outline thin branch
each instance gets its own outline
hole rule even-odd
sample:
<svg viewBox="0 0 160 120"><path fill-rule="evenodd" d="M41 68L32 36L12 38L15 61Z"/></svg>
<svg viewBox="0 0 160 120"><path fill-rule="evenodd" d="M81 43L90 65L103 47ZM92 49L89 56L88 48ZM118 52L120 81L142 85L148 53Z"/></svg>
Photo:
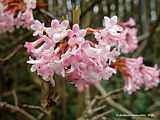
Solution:
<svg viewBox="0 0 160 120"><path fill-rule="evenodd" d="M136 118L133 116L131 116L135 114L133 113L124 107L120 104L114 101L114 99L113 101L111 97L106 97L105 99L108 104L114 108L125 114L132 115L130 116L132 119L141 120L151 120L151 119L147 117L141 118L143 117L136 117ZM105 97L107 94L103 87L99 84L96 84L95 86L97 89L101 94L101 95Z"/></svg>
<svg viewBox="0 0 160 120"><path fill-rule="evenodd" d="M97 120L103 117L108 114L113 112L115 110L113 109L110 110L97 115L90 120Z"/></svg>
<svg viewBox="0 0 160 120"><path fill-rule="evenodd" d="M97 100L97 96L95 96L95 97L91 102L90 100L90 105L91 107L95 104Z"/></svg>
<svg viewBox="0 0 160 120"><path fill-rule="evenodd" d="M19 88L13 89L17 92L27 92L32 90L37 87L35 85L31 85L29 86L24 86ZM8 91L4 93L3 92L1 96L5 96L3 97L9 96L13 94L13 92L12 94L13 90L9 90L11 91Z"/></svg>
<svg viewBox="0 0 160 120"><path fill-rule="evenodd" d="M51 12L53 12L53 0L48 0L48 10Z"/></svg>
<svg viewBox="0 0 160 120"><path fill-rule="evenodd" d="M150 34L148 38L151 39L155 33L160 23L160 12L158 16L158 17L153 26L150 30Z"/></svg>
<svg viewBox="0 0 160 120"><path fill-rule="evenodd" d="M0 58L0 62L4 62L12 58L23 46L22 45L18 45L10 54L3 58Z"/></svg>
<svg viewBox="0 0 160 120"><path fill-rule="evenodd" d="M143 41L139 47L133 55L133 57L135 57L139 56L139 54L143 51L147 44L147 40L146 40L144 41ZM149 35L148 34L148 36L149 36Z"/></svg>
<svg viewBox="0 0 160 120"><path fill-rule="evenodd" d="M99 96L101 97L97 96L97 99L103 99L112 95L123 91L123 88L119 88L119 89L114 90L107 93L106 94L105 96Z"/></svg>
<svg viewBox="0 0 160 120"><path fill-rule="evenodd" d="M14 99L15 105L16 106L18 106L18 98L15 90L12 90L12 94Z"/></svg>
<svg viewBox="0 0 160 120"><path fill-rule="evenodd" d="M102 106L94 108L92 111L94 113L103 109L107 106L106 105L102 105Z"/></svg>
<svg viewBox="0 0 160 120"><path fill-rule="evenodd" d="M23 104L22 107L31 109L38 110L48 115L48 112L41 107L42 106L37 106L33 105Z"/></svg>
<svg viewBox="0 0 160 120"><path fill-rule="evenodd" d="M36 120L36 118L27 112L17 106L12 106L14 105L9 104L6 102L4 102L0 101L0 108L4 109L8 109L14 112L18 112L25 116L26 117L31 120Z"/></svg>
<svg viewBox="0 0 160 120"><path fill-rule="evenodd" d="M48 16L53 19L55 19L55 17L53 16L54 15L49 12L43 9L41 9L40 12Z"/></svg>
<svg viewBox="0 0 160 120"><path fill-rule="evenodd" d="M117 103L114 101L113 101L111 97L105 97L107 95L107 93L106 92L100 84L96 84L95 86L97 89L102 95L103 96L104 96L106 101L107 103L116 109L122 112L123 113L129 114L133 114L133 113L118 103Z"/></svg>
<svg viewBox="0 0 160 120"><path fill-rule="evenodd" d="M44 113L40 113L37 118L37 120L39 120L43 119L43 118L45 114Z"/></svg>

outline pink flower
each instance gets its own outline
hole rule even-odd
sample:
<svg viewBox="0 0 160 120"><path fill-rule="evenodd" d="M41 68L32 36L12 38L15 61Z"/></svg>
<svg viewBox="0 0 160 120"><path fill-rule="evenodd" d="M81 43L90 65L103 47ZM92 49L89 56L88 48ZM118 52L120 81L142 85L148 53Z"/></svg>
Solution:
<svg viewBox="0 0 160 120"><path fill-rule="evenodd" d="M121 34L119 33L123 30L121 26L119 24L118 26L117 20L117 16L113 16L112 18L104 17L104 26L105 28L101 30L100 30L97 32L95 32L95 37L99 43L99 44L104 45L108 44L112 46L118 45L121 39Z"/></svg>
<svg viewBox="0 0 160 120"><path fill-rule="evenodd" d="M24 28L28 28L29 29L30 28L32 23L33 23L34 19L33 17L32 10L27 10L22 14L21 19L23 22L23 26Z"/></svg>
<svg viewBox="0 0 160 120"><path fill-rule="evenodd" d="M119 35L120 35L119 31L120 32L123 30L122 27L117 24L118 23L118 19L117 16L112 16L114 17L109 18L105 16L104 19L104 24L105 30L109 32L110 34L114 36Z"/></svg>
<svg viewBox="0 0 160 120"><path fill-rule="evenodd" d="M33 36L38 36L36 35L42 36L44 31L44 24L41 24L41 22L37 20L35 20L31 26L31 29L35 31L33 34Z"/></svg>
<svg viewBox="0 0 160 120"><path fill-rule="evenodd" d="M84 42L86 40L84 38L86 34L86 30L80 30L79 25L78 24L74 24L72 28L73 29L68 32L69 39L68 44L72 46L73 45L79 44Z"/></svg>
<svg viewBox="0 0 160 120"><path fill-rule="evenodd" d="M44 36L40 38L33 42L26 42L24 46L26 49L27 47L27 52L29 53L33 52L33 51L37 45L38 46L40 44L44 41L45 41L46 36Z"/></svg>
<svg viewBox="0 0 160 120"><path fill-rule="evenodd" d="M78 89L78 90L83 91L84 89L89 87L90 85L99 83L102 79L104 79L108 80L112 75L116 73L116 70L113 68L109 67L109 65L107 65L108 57L104 58L103 57L108 53L106 53L102 50L105 48L95 48L91 47L88 41L86 41L82 44L80 44L76 43L79 45L79 48L74 49L75 51L75 52L71 50L70 53L71 54L67 53L69 55L64 55L66 56L62 57L64 66L67 68L66 73L68 77L69 75L69 80L73 82ZM109 52L111 51L106 51Z"/></svg>
<svg viewBox="0 0 160 120"><path fill-rule="evenodd" d="M51 25L52 30L55 32L61 32L67 29L69 24L70 23L66 20L65 20L61 22L60 22L56 19L54 20L52 20Z"/></svg>
<svg viewBox="0 0 160 120"><path fill-rule="evenodd" d="M96 32L95 33L95 37L99 43L99 44L104 45L108 44L115 47L123 53L127 53L132 52L136 49L138 45L137 30L135 27L135 21L131 18L126 22L118 22L116 16L111 17L113 18L104 17L104 24L105 28Z"/></svg>
<svg viewBox="0 0 160 120"><path fill-rule="evenodd" d="M121 71L123 71L122 73L125 80L125 84L124 89L126 91L130 94L141 88L144 82L142 78L142 74L140 72L140 68L143 63L143 58L141 57L137 58L125 58L124 64L125 64L124 70Z"/></svg>
<svg viewBox="0 0 160 120"><path fill-rule="evenodd" d="M33 16L32 11L35 7L36 3L36 0L13 0L9 2L10 1L5 0L1 0L0 3L0 32L5 32L9 31L10 32L14 30L16 28L14 27L19 28L21 26L25 27L23 28L27 28L29 29L34 19Z"/></svg>
<svg viewBox="0 0 160 120"><path fill-rule="evenodd" d="M59 39L59 41L64 39L65 36L61 35L65 32L67 32L66 28L68 27L68 23L67 21L63 21L61 24L59 21L59 23L55 25L55 21L52 21L52 27L50 28L45 27L43 23L42 25L37 19L31 27L35 31L33 35L39 37L36 41L32 42L26 42L24 46L27 48L27 52L31 54L30 59L27 63L32 64L31 71L37 71L37 74L41 76L44 80L51 80L51 79L55 73L61 75L61 76L65 76L64 68L62 63L60 59L60 55L63 53L59 52L63 49L60 47L62 44L56 48L56 45L57 39ZM54 36L55 34L61 36L58 38ZM58 25L59 27L55 26ZM65 33L66 34L68 33ZM60 38L61 37L63 38Z"/></svg>
<svg viewBox="0 0 160 120"><path fill-rule="evenodd" d="M31 60L27 61L27 63L32 64L31 70L32 72L37 71L38 75L42 76L43 79L48 81L49 80L53 77L54 73L54 72L50 64L49 63L49 59L44 59L42 58L38 60L29 59Z"/></svg>
<svg viewBox="0 0 160 120"><path fill-rule="evenodd" d="M51 25L52 26L48 28L46 27L45 26L45 31L49 37L53 40L54 40L55 43L59 42L67 36L68 32L67 27L68 29L69 22L66 20L65 20L61 22L59 22L59 21L55 19L56 20L52 20Z"/></svg>
<svg viewBox="0 0 160 120"><path fill-rule="evenodd" d="M68 79L72 81L73 84L77 87L78 91L82 92L89 87L90 83L89 83L85 80L80 79L81 77L78 71L74 70L76 71L72 72L73 73L68 75Z"/></svg>
<svg viewBox="0 0 160 120"><path fill-rule="evenodd" d="M12 15L11 17L9 14L0 14L0 33L7 32L7 31L11 32L15 29L13 27L14 23L14 19Z"/></svg>
<svg viewBox="0 0 160 120"><path fill-rule="evenodd" d="M135 23L131 20L120 26L117 22L117 17L113 17L111 18L105 17L105 28L101 30L95 30L95 36L98 43L93 42L85 39L87 29L80 29L78 24L73 24L72 30L68 29L69 22L65 20L61 22L55 19L51 23L51 27L46 27L37 20L33 23L31 27L34 32L33 36L38 36L37 40L33 42L26 42L25 46L27 49L27 51L30 55L29 60L26 62L32 65L31 70L32 72L36 72L45 80L53 82L52 78L53 78L55 74L59 75L63 77L67 77L71 83L75 85L79 91L83 91L92 85L99 84L101 80L108 80L115 74L119 71L121 72L124 79L124 90L131 94L139 89L144 86L148 89L158 86L160 73L158 69L149 67L143 65L143 57L133 58L118 58L121 52L131 52L136 48L137 44L136 32L135 29L130 28Z"/></svg>
<svg viewBox="0 0 160 120"><path fill-rule="evenodd" d="M116 61L113 66L119 71L121 72L125 81L125 83L124 90L131 94L136 91L140 89L141 87L145 86L145 88L146 90L154 87L158 86L158 85L160 78L160 70L159 70L155 67L156 68L148 67L143 65L143 58L141 57L137 57L139 58L122 58Z"/></svg>
<svg viewBox="0 0 160 120"><path fill-rule="evenodd" d="M160 81L160 70L157 69L157 66L153 67L150 67L142 65L140 71L142 75L144 82L145 88L146 90L150 89L154 87L157 87Z"/></svg>
<svg viewBox="0 0 160 120"><path fill-rule="evenodd" d="M88 67L87 64L86 64L82 62L77 63L79 64L72 65L74 66L74 70L68 74L67 75L70 81L72 81L73 84L77 87L80 92L82 92L83 91L91 85L93 84L97 84L98 82L99 80L100 82L100 76L97 75L96 71L91 68L93 67Z"/></svg>
<svg viewBox="0 0 160 120"><path fill-rule="evenodd" d="M35 9L36 7L36 0L24 0L25 4L26 2L27 9L31 9L29 8Z"/></svg>
<svg viewBox="0 0 160 120"><path fill-rule="evenodd" d="M121 43L122 52L126 53L133 52L138 46L137 30L135 27L135 21L131 18L126 22L120 23L123 27L124 29L122 33L123 38L121 39L123 39Z"/></svg>

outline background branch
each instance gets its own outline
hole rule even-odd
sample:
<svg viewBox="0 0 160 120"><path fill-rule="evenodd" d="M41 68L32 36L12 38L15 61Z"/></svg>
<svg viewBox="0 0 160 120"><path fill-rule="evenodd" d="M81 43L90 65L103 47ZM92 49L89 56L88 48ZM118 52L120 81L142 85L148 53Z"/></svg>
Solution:
<svg viewBox="0 0 160 120"><path fill-rule="evenodd" d="M35 120L37 119L33 117L35 116L33 116L27 112L17 106L14 106L5 102L0 101L0 108L3 109L8 109L14 112L18 112L25 116L26 117L31 120Z"/></svg>

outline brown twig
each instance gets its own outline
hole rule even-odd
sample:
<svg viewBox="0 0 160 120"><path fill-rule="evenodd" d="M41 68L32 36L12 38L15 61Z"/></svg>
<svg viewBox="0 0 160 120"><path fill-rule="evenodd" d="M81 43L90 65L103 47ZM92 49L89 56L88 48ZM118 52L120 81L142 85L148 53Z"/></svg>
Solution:
<svg viewBox="0 0 160 120"><path fill-rule="evenodd" d="M97 120L107 115L108 114L113 112L115 110L113 109L110 110L97 115L90 120Z"/></svg>
<svg viewBox="0 0 160 120"><path fill-rule="evenodd" d="M55 19L55 17L49 12L43 9L41 9L40 12L44 14L53 19Z"/></svg>
<svg viewBox="0 0 160 120"><path fill-rule="evenodd" d="M97 89L102 95L105 99L107 103L116 109L122 112L122 113L129 114L133 114L133 113L124 107L120 104L115 102L116 101L113 101L111 97L106 97L107 93L106 92L100 84L96 84L95 86Z"/></svg>
<svg viewBox="0 0 160 120"><path fill-rule="evenodd" d="M131 116L131 119L138 120L153 120L147 117L141 118L143 117L136 117L136 118L133 116L132 115L134 115L134 113L133 113L124 107L120 104L114 101L114 99L113 101L111 97L107 97L105 98L105 97L107 94L103 87L99 84L96 84L95 86L99 92L100 92L103 97L104 95L105 100L109 105L121 112L128 115L131 115L130 118Z"/></svg>
<svg viewBox="0 0 160 120"><path fill-rule="evenodd" d="M22 45L18 45L10 54L3 58L0 58L0 62L4 62L12 58L23 46Z"/></svg>
<svg viewBox="0 0 160 120"><path fill-rule="evenodd" d="M48 114L49 113L45 110L43 110L45 109L40 106L37 106L33 105L23 104L22 107L27 108L34 110L38 110L46 114L47 116Z"/></svg>
<svg viewBox="0 0 160 120"><path fill-rule="evenodd" d="M103 99L112 95L123 91L123 88L119 88L119 89L114 90L107 93L106 94L105 96L99 96L101 97L97 96L97 99Z"/></svg>
<svg viewBox="0 0 160 120"><path fill-rule="evenodd" d="M37 118L37 120L39 120L43 119L43 118L45 114L44 113L40 113Z"/></svg>
<svg viewBox="0 0 160 120"><path fill-rule="evenodd" d="M19 88L13 89L17 92L27 92L32 90L37 86L33 85L29 85L31 86L24 86ZM13 93L12 94L13 90L12 90L2 93L1 97L2 96L6 97L12 95Z"/></svg>
<svg viewBox="0 0 160 120"><path fill-rule="evenodd" d="M18 98L15 90L12 90L12 94L14 99L15 105L16 106L18 106Z"/></svg>
<svg viewBox="0 0 160 120"><path fill-rule="evenodd" d="M106 106L107 105L102 105L102 106L94 108L92 111L94 113L99 111L105 108Z"/></svg>
<svg viewBox="0 0 160 120"><path fill-rule="evenodd" d="M18 112L25 116L27 118L31 120L36 120L36 118L27 112L17 106L12 105L7 103L8 102L4 102L0 101L0 108L4 109L8 109L12 111L13 112Z"/></svg>

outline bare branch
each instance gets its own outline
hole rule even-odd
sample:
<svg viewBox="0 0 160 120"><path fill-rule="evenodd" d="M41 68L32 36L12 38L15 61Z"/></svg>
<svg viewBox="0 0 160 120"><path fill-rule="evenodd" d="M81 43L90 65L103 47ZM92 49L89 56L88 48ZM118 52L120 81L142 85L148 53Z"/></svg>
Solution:
<svg viewBox="0 0 160 120"><path fill-rule="evenodd" d="M107 103L114 108L125 114L131 115L131 116L132 119L141 120L151 120L151 119L147 117L141 118L143 117L138 117L134 118L132 115L134 115L134 113L133 113L124 107L120 104L114 101L114 99L113 101L111 97L105 97L107 94L103 87L99 84L96 84L95 86L97 89L102 95L103 96L104 96Z"/></svg>
<svg viewBox="0 0 160 120"><path fill-rule="evenodd" d="M22 45L18 45L10 54L3 58L0 58L0 62L4 62L12 58L23 46Z"/></svg>
<svg viewBox="0 0 160 120"><path fill-rule="evenodd" d="M48 10L51 12L53 12L53 0L48 0Z"/></svg>
<svg viewBox="0 0 160 120"><path fill-rule="evenodd" d="M48 112L45 110L43 110L45 109L40 106L37 106L33 105L23 104L22 107L23 107L31 109L38 110L48 115Z"/></svg>
<svg viewBox="0 0 160 120"><path fill-rule="evenodd" d="M49 12L43 9L41 9L40 12L50 17L50 18L55 19L55 17Z"/></svg>
<svg viewBox="0 0 160 120"><path fill-rule="evenodd" d="M105 105L101 105L103 106L97 107L91 111L94 113L103 109L107 106Z"/></svg>
<svg viewBox="0 0 160 120"><path fill-rule="evenodd" d="M36 120L36 118L27 112L17 106L12 106L14 105L9 104L6 102L4 102L0 101L0 108L4 109L8 109L14 112L18 112L25 116L26 117L31 120Z"/></svg>
<svg viewBox="0 0 160 120"><path fill-rule="evenodd" d="M32 90L36 87L35 85L31 85L29 86L25 86L14 89L16 92L28 92ZM13 93L12 94L13 90L9 90L11 91L8 91L2 94L2 96L6 97L12 95Z"/></svg>
<svg viewBox="0 0 160 120"><path fill-rule="evenodd" d="M12 90L12 94L14 99L15 105L16 106L18 106L18 98L15 90Z"/></svg>
<svg viewBox="0 0 160 120"><path fill-rule="evenodd" d="M39 120L43 119L43 118L45 114L44 113L40 113L37 118Z"/></svg>
<svg viewBox="0 0 160 120"><path fill-rule="evenodd" d="M119 88L119 89L114 90L107 93L106 96L104 96L98 97L97 95L97 99L103 99L112 95L123 91L123 88Z"/></svg>
<svg viewBox="0 0 160 120"><path fill-rule="evenodd" d="M113 112L115 110L112 109L110 110L97 115L96 116L91 119L93 120L97 120L103 117L108 114Z"/></svg>
<svg viewBox="0 0 160 120"><path fill-rule="evenodd" d="M130 114L134 114L132 112L125 108L121 105L112 100L112 98L111 97L105 97L106 96L107 96L107 93L106 92L101 85L97 84L95 86L97 89L102 95L102 97L103 95L107 103L110 105L123 113Z"/></svg>

